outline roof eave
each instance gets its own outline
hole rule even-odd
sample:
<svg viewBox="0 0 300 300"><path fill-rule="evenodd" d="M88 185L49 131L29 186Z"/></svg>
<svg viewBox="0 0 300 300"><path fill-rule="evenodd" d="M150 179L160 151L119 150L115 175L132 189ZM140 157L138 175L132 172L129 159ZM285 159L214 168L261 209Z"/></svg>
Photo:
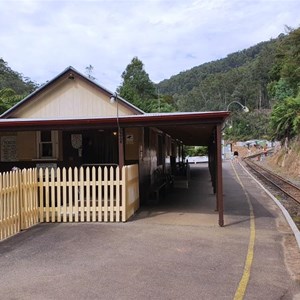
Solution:
<svg viewBox="0 0 300 300"><path fill-rule="evenodd" d="M103 126L116 126L118 123L121 127L132 126L152 126L175 125L200 124L220 124L224 122L229 115L229 112L211 112L207 113L188 113L166 114L141 115L121 116L117 117L95 118L64 119L6 119L0 120L0 131L9 130L15 130L24 129L29 130L49 128L59 128L63 129L70 128L87 128Z"/></svg>

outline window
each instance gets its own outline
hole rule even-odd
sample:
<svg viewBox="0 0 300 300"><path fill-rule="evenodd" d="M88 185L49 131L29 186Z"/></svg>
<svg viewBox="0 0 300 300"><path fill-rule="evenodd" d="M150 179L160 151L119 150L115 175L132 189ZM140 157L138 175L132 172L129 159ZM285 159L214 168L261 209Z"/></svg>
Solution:
<svg viewBox="0 0 300 300"><path fill-rule="evenodd" d="M58 157L57 138L57 131L41 131L39 132L38 133L38 139L37 144L38 142L38 158L51 159L55 159Z"/></svg>

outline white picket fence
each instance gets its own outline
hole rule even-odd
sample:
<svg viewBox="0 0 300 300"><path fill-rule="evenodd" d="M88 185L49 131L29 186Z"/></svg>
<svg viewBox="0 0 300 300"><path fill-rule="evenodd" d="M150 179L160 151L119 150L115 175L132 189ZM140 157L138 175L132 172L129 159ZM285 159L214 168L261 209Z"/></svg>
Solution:
<svg viewBox="0 0 300 300"><path fill-rule="evenodd" d="M4 239L17 233L22 229L26 229L38 223L39 222L38 215L38 209L37 192L38 188L37 173L37 169L27 169L29 170L7 172L2 174L0 172L0 240Z"/></svg>
<svg viewBox="0 0 300 300"><path fill-rule="evenodd" d="M28 228L40 222L124 222L130 218L139 207L139 184L138 165L131 165L129 166L124 166L120 171L119 167L114 168L100 167L74 168L62 169L58 168L49 170L25 169L21 171L12 171L0 175L0 240L4 239L17 233L21 230Z"/></svg>
<svg viewBox="0 0 300 300"><path fill-rule="evenodd" d="M20 191L19 184L20 186L19 177L17 172L7 172L9 173L0 174L0 235L0 240L15 234L20 231Z"/></svg>

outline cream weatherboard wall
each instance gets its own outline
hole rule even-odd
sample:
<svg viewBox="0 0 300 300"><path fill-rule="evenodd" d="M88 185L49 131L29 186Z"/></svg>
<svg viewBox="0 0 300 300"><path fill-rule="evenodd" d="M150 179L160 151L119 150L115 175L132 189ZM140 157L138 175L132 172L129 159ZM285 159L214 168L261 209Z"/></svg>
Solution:
<svg viewBox="0 0 300 300"><path fill-rule="evenodd" d="M53 86L48 88L43 92L24 106L19 108L11 117L18 118L30 118L34 119L57 118L72 118L107 117L115 117L118 109L118 115L130 115L134 114L131 110L126 107L119 101L117 109L117 103L111 103L109 96L100 90L77 77L72 80L66 79L57 83Z"/></svg>

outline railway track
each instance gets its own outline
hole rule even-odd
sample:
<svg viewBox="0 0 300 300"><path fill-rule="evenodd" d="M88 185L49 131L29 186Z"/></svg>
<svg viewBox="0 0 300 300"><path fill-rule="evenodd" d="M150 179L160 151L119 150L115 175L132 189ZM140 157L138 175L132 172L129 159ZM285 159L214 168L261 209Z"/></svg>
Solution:
<svg viewBox="0 0 300 300"><path fill-rule="evenodd" d="M300 205L300 188L289 181L278 175L259 165L254 162L251 159L247 158L249 159L244 159L244 161L251 170L252 170L260 176L264 178L267 182L272 184L274 186L280 190L289 197L293 199L294 201Z"/></svg>

